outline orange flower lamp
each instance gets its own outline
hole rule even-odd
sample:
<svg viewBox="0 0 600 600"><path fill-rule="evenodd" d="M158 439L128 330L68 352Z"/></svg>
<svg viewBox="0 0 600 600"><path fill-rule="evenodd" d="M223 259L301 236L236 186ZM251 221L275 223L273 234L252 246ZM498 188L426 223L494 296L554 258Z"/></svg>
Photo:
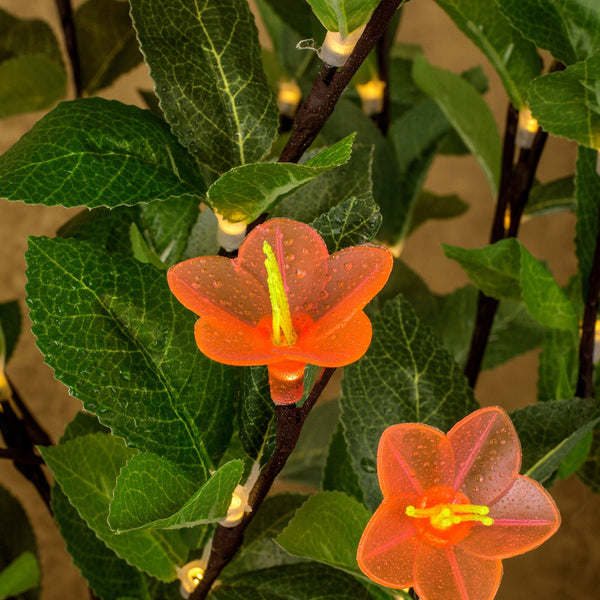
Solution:
<svg viewBox="0 0 600 600"><path fill-rule="evenodd" d="M378 475L384 499L365 529L358 548L357 559L361 570L372 580L391 588L415 588L420 600L491 600L497 592L502 573L501 559L529 551L548 539L559 527L561 517L549 493L535 481L519 474L521 455L520 443L511 420L501 408L493 407L476 411L459 422L445 435L437 429L423 424L401 424L387 428L381 437L377 455Z"/></svg>
<svg viewBox="0 0 600 600"><path fill-rule="evenodd" d="M389 250L371 245L350 247L329 255L325 243L315 230L306 224L286 219L273 219L255 228L242 243L237 259L214 256L193 258L171 267L168 273L169 288L181 303L201 317L196 323L195 335L198 348L211 359L236 366L268 365L272 399L279 404L296 403L302 397L305 366L311 364L326 367L339 367L355 361L365 353L371 340L371 324L362 309L381 289L389 277L393 260Z"/></svg>

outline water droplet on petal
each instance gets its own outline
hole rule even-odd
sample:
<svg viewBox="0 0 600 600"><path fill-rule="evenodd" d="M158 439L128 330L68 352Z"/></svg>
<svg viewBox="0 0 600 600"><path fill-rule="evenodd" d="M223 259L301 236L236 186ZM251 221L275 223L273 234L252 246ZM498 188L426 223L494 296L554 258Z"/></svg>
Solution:
<svg viewBox="0 0 600 600"><path fill-rule="evenodd" d="M329 292L325 290L323 290L322 292L321 290L320 297L322 299L327 299L329 295Z"/></svg>
<svg viewBox="0 0 600 600"><path fill-rule="evenodd" d="M301 268L297 268L299 269L296 269L296 277L299 279L301 279L306 276L307 272L306 269Z"/></svg>
<svg viewBox="0 0 600 600"><path fill-rule="evenodd" d="M214 279L213 281L213 285L215 288L219 288L222 287L222 282L218 279Z"/></svg>
<svg viewBox="0 0 600 600"><path fill-rule="evenodd" d="M284 243L284 245L289 247L290 246L292 245L294 241L293 238L287 238L289 239L285 239L283 243Z"/></svg>
<svg viewBox="0 0 600 600"><path fill-rule="evenodd" d="M349 262L346 262L344 266L347 271L351 270L353 265Z"/></svg>

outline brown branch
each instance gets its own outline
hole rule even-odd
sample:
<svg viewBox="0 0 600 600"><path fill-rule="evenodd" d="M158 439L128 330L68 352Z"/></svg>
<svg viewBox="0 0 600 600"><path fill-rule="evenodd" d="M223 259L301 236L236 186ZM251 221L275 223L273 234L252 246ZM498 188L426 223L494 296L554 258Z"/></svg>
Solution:
<svg viewBox="0 0 600 600"><path fill-rule="evenodd" d="M384 33L390 20L403 0L382 0L373 13L354 49L343 68L338 72L336 68L324 64L320 74L308 96L301 106L296 116L292 134L281 155L279 162L297 162L315 139L323 126L332 113L339 98L362 63Z"/></svg>
<svg viewBox="0 0 600 600"><path fill-rule="evenodd" d="M19 410L21 414L21 419L24 425L30 440L34 446L37 445L46 446L53 445L53 442L47 433L27 407L14 384L10 378L7 378L12 394L12 399Z"/></svg>
<svg viewBox="0 0 600 600"><path fill-rule="evenodd" d="M76 30L73 18L73 12L70 0L55 0L59 14L68 56L69 57L76 94L78 98L82 96L83 88L81 74L81 68L77 42Z"/></svg>
<svg viewBox="0 0 600 600"><path fill-rule="evenodd" d="M579 367L576 391L576 397L585 398L594 397L594 384L593 380L594 370L593 352L594 348L595 328L598 312L600 288L600 209L598 213L599 220L595 247L586 298L579 349Z"/></svg>
<svg viewBox="0 0 600 600"><path fill-rule="evenodd" d="M518 111L509 105L507 116L503 150L501 180L490 239L490 245L504 238L517 236L523 212L526 206L547 137L547 133L539 129L533 142L531 149L520 151L517 163L513 169L513 161L518 120ZM464 372L472 388L475 386L481 369L483 358L499 303L497 299L489 297L479 292L476 320ZM505 216L508 208L510 212L510 221L508 229L505 228Z"/></svg>
<svg viewBox="0 0 600 600"><path fill-rule="evenodd" d="M11 460L16 463L38 464L37 465L45 464L43 458L37 455L25 453L15 449L9 448L0 448L0 459L7 459Z"/></svg>
<svg viewBox="0 0 600 600"><path fill-rule="evenodd" d="M335 371L335 368L325 368L319 379L315 384L302 407L278 405L275 410L277 423L276 442L273 454L260 473L256 482L250 493L248 503L252 511L246 513L241 523L235 527L229 528L218 526L213 539L210 557L207 567L202 579L190 596L190 600L204 600L208 594L212 585L223 569L232 559L242 544L245 530L257 511L271 488L274 481L294 449L305 421L308 415Z"/></svg>

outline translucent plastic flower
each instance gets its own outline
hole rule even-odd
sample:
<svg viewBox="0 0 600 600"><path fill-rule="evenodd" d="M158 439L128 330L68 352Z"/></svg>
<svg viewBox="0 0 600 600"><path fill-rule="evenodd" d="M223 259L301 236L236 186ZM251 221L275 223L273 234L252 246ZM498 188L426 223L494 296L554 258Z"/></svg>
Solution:
<svg viewBox="0 0 600 600"><path fill-rule="evenodd" d="M384 499L365 529L358 548L357 559L361 570L374 581L392 588L414 587L421 600L491 600L497 591L502 573L501 559L529 551L548 539L559 527L560 515L550 495L541 485L529 478L519 475L521 452L517 434L508 415L497 406L476 411L455 425L447 435L432 427L420 424L399 424L386 429L381 438L378 451L378 476Z"/></svg>
<svg viewBox="0 0 600 600"><path fill-rule="evenodd" d="M195 329L196 342L201 351L216 361L237 366L268 365L272 399L277 403L295 403L302 397L304 369L307 364L329 367L343 366L357 360L367 349L371 339L371 324L362 309L384 285L390 274L393 258L387 249L369 245L346 248L329 256L324 242L315 230L305 224L286 219L273 219L255 228L242 243L236 260L215 256L194 258L173 266L168 273L169 286L180 302L200 316Z"/></svg>

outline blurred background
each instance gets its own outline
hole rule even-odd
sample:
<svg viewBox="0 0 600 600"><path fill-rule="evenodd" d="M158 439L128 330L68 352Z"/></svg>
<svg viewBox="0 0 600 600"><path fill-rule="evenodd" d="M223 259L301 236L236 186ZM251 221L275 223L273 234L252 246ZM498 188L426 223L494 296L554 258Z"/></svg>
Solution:
<svg viewBox="0 0 600 600"><path fill-rule="evenodd" d="M562 513L563 523L557 535L536 551L504 562L505 574L497 600L583 600L597 598L600 582L600 497L594 495L574 477L553 486L552 491ZM401 257L423 277L435 293L447 293L468 282L459 266L443 256L441 242L468 247L480 247L487 244L494 205L486 178L473 158L438 156L427 179L426 188L437 193L456 193L469 204L469 210L461 217L448 221L429 221L409 238ZM430 63L458 73L479 63L489 79L490 88L485 97L492 109L502 133L508 99L498 77L485 58L459 31L433 0L413 0L405 6L398 41L421 45ZM43 600L89 598L87 586L72 563L56 527L32 486L5 459L0 464L0 481L23 503L37 535L43 573ZM0 302L18 298L24 310L27 235L54 235L57 228L80 210L27 205L0 199ZM26 319L24 330L7 372L34 414L56 442L67 423L81 406L53 376L36 347ZM536 258L546 260L561 286L576 270L574 243L575 219L571 214L563 214L529 220L523 224L519 238ZM537 352L530 352L494 370L482 372L475 394L482 405L499 405L508 410L536 401ZM542 183L574 172L575 146L565 141L551 138L544 152L538 174ZM52 25L58 38L62 39L55 3L50 0L0 0L0 7L22 18L40 18ZM101 91L101 96L145 107L135 89L152 87L145 65L141 65L109 88ZM45 113L31 113L0 120L0 153L4 152ZM271 44L261 29L261 39L266 46Z"/></svg>

